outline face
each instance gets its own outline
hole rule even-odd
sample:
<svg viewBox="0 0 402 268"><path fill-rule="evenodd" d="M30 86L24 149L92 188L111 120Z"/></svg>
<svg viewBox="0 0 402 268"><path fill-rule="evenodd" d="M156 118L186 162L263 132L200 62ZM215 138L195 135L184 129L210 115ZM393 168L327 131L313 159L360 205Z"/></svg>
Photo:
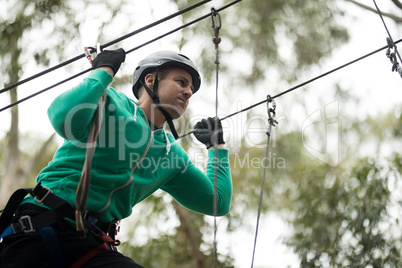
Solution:
<svg viewBox="0 0 402 268"><path fill-rule="evenodd" d="M157 92L157 96L159 97L160 103L164 109L168 112L173 119L179 118L185 111L189 103L189 99L190 99L193 93L193 84L191 75L186 71L180 68L172 67L164 70L164 74L163 79L160 80Z"/></svg>

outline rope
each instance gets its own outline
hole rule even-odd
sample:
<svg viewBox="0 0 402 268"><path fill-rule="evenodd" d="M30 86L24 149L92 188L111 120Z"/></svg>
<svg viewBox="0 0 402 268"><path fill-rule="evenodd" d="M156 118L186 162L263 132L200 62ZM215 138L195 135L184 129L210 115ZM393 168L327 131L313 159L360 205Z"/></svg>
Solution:
<svg viewBox="0 0 402 268"><path fill-rule="evenodd" d="M100 100L98 106L97 112L92 126L88 135L87 141L86 156L78 186L77 186L75 202L76 202L76 210L75 214L76 224L76 228L82 238L86 237L85 233L85 229L83 221L83 217L86 211L86 205L89 193L90 184L91 178L91 169L93 156L95 152L96 146L96 141L100 131L103 118L104 107L107 95L107 91L105 91Z"/></svg>
<svg viewBox="0 0 402 268"><path fill-rule="evenodd" d="M218 96L219 74L219 43L221 42L221 38L219 36L219 32L221 28L221 18L219 13L212 7L211 10L211 18L212 22L211 26L214 32L214 37L212 41L215 45L215 53L216 57L215 60L216 70L216 74L215 103L215 117L218 118ZM217 222L216 218L217 214L217 175L218 165L217 161L218 155L218 151L219 150L215 149L214 154L214 160L215 164L214 169L214 185L213 208L214 219L213 256L213 267L217 267ZM218 139L218 133L214 136L215 140L214 143L217 147ZM215 132L218 128L218 122L219 121L215 120ZM218 20L218 24L214 23L216 18Z"/></svg>
<svg viewBox="0 0 402 268"><path fill-rule="evenodd" d="M29 99L30 99L35 96L45 92L53 88L71 80L92 70L92 67L61 81L44 89L17 101L6 106L1 108L0 111L1 112L14 106ZM209 12L208 14L205 15L188 23L157 37L134 48L126 51L126 55L136 50L156 41L163 38L164 37L185 28L202 20L211 16ZM236 4L242 0L236 0L216 10L218 12L224 10L233 5Z"/></svg>
<svg viewBox="0 0 402 268"><path fill-rule="evenodd" d="M145 26L130 33L120 37L105 44L100 46L102 50L110 46L130 37L142 32L171 19L185 13L202 5L212 0L205 0L200 2L186 8L159 20ZM0 94L9 90L25 83L41 76L55 70L74 62L86 56L84 53L75 57L43 71L20 81L14 84L8 86L0 90Z"/></svg>

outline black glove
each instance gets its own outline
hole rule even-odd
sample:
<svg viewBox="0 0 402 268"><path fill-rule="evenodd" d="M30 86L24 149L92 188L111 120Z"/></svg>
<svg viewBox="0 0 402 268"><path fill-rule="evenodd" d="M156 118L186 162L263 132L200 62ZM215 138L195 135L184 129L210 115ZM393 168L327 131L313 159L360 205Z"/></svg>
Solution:
<svg viewBox="0 0 402 268"><path fill-rule="evenodd" d="M206 145L207 149L211 148L215 143L215 139L217 139L216 141L216 145L223 144L225 144L223 136L223 132L221 122L219 118L215 117L213 118L209 117L208 119L204 119L195 124L194 131L195 129L194 134L197 139L201 142ZM217 121L217 128L215 131L215 121Z"/></svg>
<svg viewBox="0 0 402 268"><path fill-rule="evenodd" d="M92 64L92 69L96 69L100 67L110 67L113 71L115 76L121 65L121 63L125 61L125 57L126 53L123 48L120 48L116 50L105 50L99 54L97 56L93 61Z"/></svg>

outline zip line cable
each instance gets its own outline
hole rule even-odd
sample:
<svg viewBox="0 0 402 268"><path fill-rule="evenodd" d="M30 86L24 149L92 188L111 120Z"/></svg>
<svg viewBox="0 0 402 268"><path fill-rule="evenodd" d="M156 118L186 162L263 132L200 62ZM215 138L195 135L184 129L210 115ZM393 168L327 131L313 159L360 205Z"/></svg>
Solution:
<svg viewBox="0 0 402 268"><path fill-rule="evenodd" d="M398 72L402 78L402 69L400 68L395 56L396 53L402 63L401 57L387 27L380 10L377 5L375 0L373 0L381 19L388 34L387 42L388 46L382 48L365 55L355 60L349 62L343 65L329 71L323 74L309 80L296 86L291 88L272 97L268 95L266 100L263 101L223 118L220 120L223 120L238 113L245 111L263 103L267 102L268 118L268 127L266 133L268 137L267 140L265 162L261 187L260 192L260 198L257 217L257 222L256 226L254 242L254 246L252 256L251 268L253 268L258 233L259 221L261 211L263 191L265 181L266 169L267 165L266 164L268 156L270 136L271 130L271 126L275 126L278 122L274 120L275 115L275 111L276 105L273 99L284 95L290 92L307 84L332 73L341 69L358 61L374 54L388 47L388 50L386 54L390 59L393 64L392 71L398 71ZM272 101L274 107L270 109L269 105ZM395 53L391 54L390 51L394 47ZM401 41L402 40L398 40L397 43Z"/></svg>
<svg viewBox="0 0 402 268"><path fill-rule="evenodd" d="M177 31L187 27L202 20L207 18L211 16L211 14L209 13L185 24L160 36L155 38L132 49L126 51L126 54L130 53L138 49L147 45L160 39ZM215 10L217 12L219 12L226 9L227 8L242 1L243 0L236 0L220 8Z"/></svg>
<svg viewBox="0 0 402 268"><path fill-rule="evenodd" d="M382 13L377 4L375 0L373 0L375 6L382 21L386 31L393 45L394 43L392 37L389 31L384 19L382 15ZM402 59L398 51L395 49L400 61L402 62Z"/></svg>
<svg viewBox="0 0 402 268"><path fill-rule="evenodd" d="M268 137L267 140L265 160L263 172L262 181L260 192L260 197L257 216L257 221L256 225L254 241L254 245L252 255L251 268L255 267L254 266L254 260L256 248L260 216L261 212L264 186L267 166L266 164L267 162L271 132L271 126L274 126L279 123L274 119L275 117L275 111L276 105L273 99L288 93L309 83L327 75L358 61L362 59L380 51L385 48L382 48L357 59L332 70L307 81L289 89L272 97L268 95L266 101L261 102L242 110L243 111L250 109L255 106L267 102L268 121L268 125L266 133ZM402 63L402 60L400 55L383 18L381 12L376 3L376 0L373 0L381 19L388 34L387 42L388 44L388 49L386 55L391 61L393 65L392 67L392 71L397 71L402 78L402 69L399 65L396 58L395 53L397 54L401 63ZM238 112L231 115L224 117L221 121L233 115L238 113ZM273 107L271 109L268 105L272 103ZM395 52L391 53L389 50L394 49Z"/></svg>
<svg viewBox="0 0 402 268"><path fill-rule="evenodd" d="M389 48L389 46L385 46L366 54L360 57L346 63L333 69L315 77L286 90L276 95L272 96L272 99L274 99L284 95L295 90L312 82L328 75L346 67L357 62L375 54L385 49ZM266 98L265 100L261 101L250 106L235 112L224 117L220 119L222 121L233 116L251 109L267 102ZM190 131L180 136L179 138L182 138L191 134L195 131L193 130ZM402 42L402 38L393 43L395 44L399 44L398 43Z"/></svg>
<svg viewBox="0 0 402 268"><path fill-rule="evenodd" d="M219 36L219 32L222 26L220 14L212 6L211 11L211 18L212 22L211 27L214 32L214 36L212 40L214 44L215 50L215 64L216 68L215 73L216 73L215 80L215 113L214 128L216 132L218 128L218 107L219 109L218 100L219 76L219 63L220 65L219 56L219 46L221 39ZM216 268L217 266L217 219L216 221L217 213L217 186L218 178L217 180L218 166L218 151L215 147L214 156L214 184L213 209L214 223L213 246L213 267ZM214 146L218 146L218 134L214 134Z"/></svg>
<svg viewBox="0 0 402 268"><path fill-rule="evenodd" d="M307 81L289 89L272 97L268 95L266 101L261 102L242 110L243 111L250 109L255 106L267 102L268 121L268 125L266 133L267 135L267 140L265 160L262 179L262 182L260 190L260 197L257 216L257 221L255 231L254 241L254 245L252 255L251 268L255 267L254 266L254 262L257 240L262 203L267 165L266 165L268 156L270 139L271 133L271 127L278 123L275 119L275 111L276 105L273 99L288 93L307 84L347 66L373 54L383 49L380 49L341 66L332 70ZM399 65L395 56L395 52L399 58L402 64L402 60L400 55L383 18L380 10L377 5L375 0L373 0L381 19L388 34L387 42L388 44L388 49L386 54L393 64L392 71L397 71L402 78L402 70ZM238 113L238 112L231 115L224 117L221 121L233 115ZM273 104L273 108L268 107L271 102ZM392 49L394 49L394 53L389 52Z"/></svg>
<svg viewBox="0 0 402 268"><path fill-rule="evenodd" d="M255 253L256 249L258 233L259 227L260 217L262 209L262 202L263 198L265 181L266 177L266 171L268 166L267 164L269 153L269 147L270 143L271 131L272 127L275 127L278 123L275 119L276 112L275 111L276 107L276 103L275 102L269 94L266 101L267 103L268 123L266 133L267 137L266 150L264 161L263 172L260 191L260 196L258 209L257 216L257 220L255 230L254 242L252 255L251 268L255 267L254 266ZM272 109L270 106L271 102L272 104Z"/></svg>
<svg viewBox="0 0 402 268"><path fill-rule="evenodd" d="M324 77L328 75L346 67L357 62L375 54L389 47L385 46L376 50L366 54L349 62L342 65L324 73L304 82L297 85L276 95L272 96L272 100L286 94L297 89L310 83L314 81ZM226 116L220 120L224 120L232 116L245 111L267 102L267 100L264 100L234 113ZM402 42L402 39L400 39L395 42L395 44Z"/></svg>
<svg viewBox="0 0 402 268"><path fill-rule="evenodd" d="M1 112L16 105L29 99L35 96L45 92L53 88L71 80L75 78L88 72L92 71L92 68L89 68L61 81L48 87L28 96L15 102L0 109L0 113ZM134 48L126 51L126 55L136 50L165 37L171 34L187 27L193 24L211 16L209 12L208 14L198 18L177 28L157 37ZM242 0L236 0L218 9L215 10L218 12L224 10L229 7L241 1Z"/></svg>
<svg viewBox="0 0 402 268"><path fill-rule="evenodd" d="M251 267L254 267L254 261L263 196L263 192L267 167L266 162L267 162L271 132L271 127L279 123L275 119L275 110L276 106L274 99L284 95L337 71L388 48L387 55L391 60L393 67L392 71L398 71L402 78L402 68L400 68L395 56L397 54L402 64L402 60L395 44L402 42L402 38L395 42L393 40L375 0L373 0L381 19L388 34L387 41L388 45L371 52L324 73L288 89L272 97L269 94L266 99L222 118L221 121L267 102L268 117L266 155L262 178L262 182L260 192L260 199L259 203L252 256ZM126 55L130 53L204 19L208 17L212 17L212 27L215 32L214 40L216 56L215 62L216 66L216 95L215 108L216 118L218 118L218 90L219 68L219 49L218 45L221 41L219 37L219 31L221 27L221 19L218 12L223 10L241 1L242 0L236 0L216 10L212 7L210 13L172 30L138 46L126 51ZM211 1L212 0L205 0L198 3L139 29L100 46L101 50L125 39L141 32ZM214 189L213 205L214 219L213 254L213 267L217 267L217 224L216 220L217 210L217 149L215 152ZM76 212L77 216L77 230L84 232L83 224L78 219L81 219L81 214L85 210L86 200L88 193L90 180L90 176L87 181L83 182L82 189L79 187L80 190L76 197L76 203L80 205ZM73 62L86 56L85 53L73 58L18 82L8 86L0 90L0 94ZM17 101L7 106L0 109L0 112L64 83L84 74L92 70L92 67L74 75L55 84ZM98 124L93 126L91 136L95 141L100 130L99 123L103 120L100 116ZM90 171L91 161L95 147L91 150L87 151L86 162L89 154L89 173ZM219 25L216 27L214 18L219 19ZM179 139L194 132L194 130L179 137ZM218 121L215 119L215 131L218 127ZM394 49L395 53L390 54L390 49ZM217 145L217 136L216 134L214 144ZM273 103L273 108L268 107L270 103ZM86 175L85 169L82 176ZM106 98L106 92L102 98ZM101 105L99 105L99 110L101 110ZM102 99L100 104L103 104Z"/></svg>
<svg viewBox="0 0 402 268"><path fill-rule="evenodd" d="M205 0L188 7L181 10L166 17L154 22L125 35L120 37L105 44L100 46L101 50L108 47L130 37L149 29L153 27L169 20L180 15L192 10L213 0ZM59 64L55 66L49 68L41 72L20 81L14 84L8 86L0 90L0 94L41 76L48 73L67 65L72 63L80 59L85 57L85 53L84 53L77 56Z"/></svg>
<svg viewBox="0 0 402 268"><path fill-rule="evenodd" d="M388 35L387 40L389 49L388 49L387 53L387 57L389 57L391 61L392 65L393 63L392 71L397 71L400 75L402 78L402 70L397 61L395 54L397 55L401 63L402 63L402 59L399 53L391 35L386 24L381 11L378 6L375 0L373 0L375 6L382 22ZM390 49L394 49L395 52L391 53Z"/></svg>
<svg viewBox="0 0 402 268"><path fill-rule="evenodd" d="M310 83L321 78L346 67L359 61L375 54L385 49L389 48L389 44L376 50L351 61L313 78L295 86L285 91L273 96L272 99L279 97L297 89ZM42 93L71 80L84 74L92 70L93 69L89 68L57 83L35 93L8 105L0 109L0 113L1 112L33 97ZM156 41L162 38L175 32L185 28L210 16L210 13L201 17L179 27L155 38L136 47L132 49L127 51L126 54L130 53L138 49ZM221 121L233 116L251 109L262 104L268 100L264 100L250 106L221 118ZM236 0L216 10L218 12L223 10L241 1L242 0ZM182 138L195 132L192 130L180 136L179 138ZM402 38L392 43L395 45L402 42Z"/></svg>

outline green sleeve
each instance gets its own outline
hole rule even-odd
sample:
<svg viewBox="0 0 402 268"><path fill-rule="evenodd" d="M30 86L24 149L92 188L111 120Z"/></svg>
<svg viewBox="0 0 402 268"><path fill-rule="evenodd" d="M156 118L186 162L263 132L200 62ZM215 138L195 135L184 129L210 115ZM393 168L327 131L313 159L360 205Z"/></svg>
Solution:
<svg viewBox="0 0 402 268"><path fill-rule="evenodd" d="M185 207L196 212L213 216L213 215L220 216L226 215L230 209L232 194L232 183L229 164L228 153L227 149L218 149L217 166L217 210L215 215L214 211L214 207L213 203L215 190L214 191L215 171L215 149L208 152L208 161L206 174L205 174L190 162L189 163L184 171L179 173L176 177L167 183L162 189L169 193L172 197Z"/></svg>
<svg viewBox="0 0 402 268"><path fill-rule="evenodd" d="M112 82L113 78L110 74L103 70L96 69L77 86L58 96L52 103L48 109L48 116L53 127L58 134L64 138L70 140L79 140L85 137L91 124L91 121L96 110L98 102L110 83Z"/></svg>

